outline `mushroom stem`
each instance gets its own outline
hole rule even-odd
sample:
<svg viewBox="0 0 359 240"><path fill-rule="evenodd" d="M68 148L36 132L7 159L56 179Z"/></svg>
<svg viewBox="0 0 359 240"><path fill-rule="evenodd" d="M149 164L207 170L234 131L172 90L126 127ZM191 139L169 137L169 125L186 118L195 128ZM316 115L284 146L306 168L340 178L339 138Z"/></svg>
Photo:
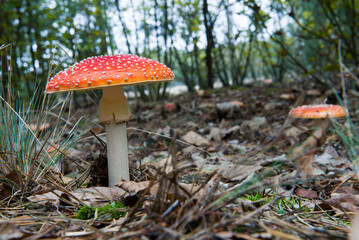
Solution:
<svg viewBox="0 0 359 240"><path fill-rule="evenodd" d="M108 172L109 187L114 187L116 183L120 182L121 178L126 181L130 180L129 177L128 151L127 140L126 122L121 123L117 123L111 122L113 123L106 124L106 134L107 150Z"/></svg>
<svg viewBox="0 0 359 240"><path fill-rule="evenodd" d="M112 187L122 179L129 181L128 149L127 142L126 122L130 119L131 115L126 97L123 92L123 88L120 86L113 86L111 87L107 87L103 89L103 95L100 101L100 113L99 117L100 123L105 125L106 129L107 156L108 166L108 172L109 186Z"/></svg>

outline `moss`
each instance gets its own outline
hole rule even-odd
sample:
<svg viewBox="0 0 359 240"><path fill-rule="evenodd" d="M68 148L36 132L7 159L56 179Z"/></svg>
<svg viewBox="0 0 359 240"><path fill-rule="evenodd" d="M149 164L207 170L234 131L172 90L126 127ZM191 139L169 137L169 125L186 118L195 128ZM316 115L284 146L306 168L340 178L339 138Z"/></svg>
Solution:
<svg viewBox="0 0 359 240"><path fill-rule="evenodd" d="M283 198L276 201L272 206L275 206L277 210L275 211L279 214L286 214L288 209L296 210L300 208L302 212L308 212L308 216L310 216L310 213L314 211L314 206L310 208L310 207L301 206L304 204L305 205L308 203L306 199L297 198L293 196L285 198ZM263 194L256 192L258 193L253 193L244 196L240 198L244 200L249 200L253 202L258 202L256 203L262 206L268 203L273 200L274 197L266 196L261 195Z"/></svg>
<svg viewBox="0 0 359 240"><path fill-rule="evenodd" d="M110 204L98 208L94 207L85 206L80 209L75 217L75 218L85 220L90 219L95 217L95 213L97 209L98 218L99 217L104 217L106 221L107 220L115 219L126 216L126 212L120 211L118 210L120 209L124 209L124 205L120 202L119 201L115 202L111 202Z"/></svg>
<svg viewBox="0 0 359 240"><path fill-rule="evenodd" d="M95 209L97 209L92 207L86 206L85 206L81 208L78 212L75 218L82 219L82 220L86 220L92 218L93 218L93 217L95 213Z"/></svg>
<svg viewBox="0 0 359 240"><path fill-rule="evenodd" d="M258 200L263 200L265 201L258 203L261 205L263 205L269 202L274 198L272 197L267 197L269 196L263 197L261 193L253 193L255 194L250 194L243 197L241 198L244 200L249 200L253 202L260 201Z"/></svg>

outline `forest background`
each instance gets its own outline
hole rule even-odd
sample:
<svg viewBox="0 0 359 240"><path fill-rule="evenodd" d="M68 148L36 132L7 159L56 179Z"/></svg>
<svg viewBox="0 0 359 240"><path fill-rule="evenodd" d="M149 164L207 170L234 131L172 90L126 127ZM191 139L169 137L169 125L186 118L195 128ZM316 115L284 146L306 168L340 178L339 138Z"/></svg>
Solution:
<svg viewBox="0 0 359 240"><path fill-rule="evenodd" d="M280 83L289 80L306 81L331 86L340 81L331 74L339 71L339 52L345 64L353 73L357 73L359 57L358 52L358 2L354 0L290 1L276 0L257 1L251 0L242 1L226 0L148 0L144 1L126 0L81 0L77 1L65 0L0 0L0 45L12 44L12 48L1 51L1 87L6 91L11 61L12 85L22 98L28 99L34 94L36 87L43 89L46 82L53 74L76 62L91 56L125 53L135 54L154 59L164 63L173 69L176 75L175 84L184 84L189 92L194 92L196 87L203 89L212 89L217 82L222 86L242 86L248 81L257 83L267 78ZM145 91L143 86L136 89L142 98L159 99L165 95L167 85L162 84Z"/></svg>

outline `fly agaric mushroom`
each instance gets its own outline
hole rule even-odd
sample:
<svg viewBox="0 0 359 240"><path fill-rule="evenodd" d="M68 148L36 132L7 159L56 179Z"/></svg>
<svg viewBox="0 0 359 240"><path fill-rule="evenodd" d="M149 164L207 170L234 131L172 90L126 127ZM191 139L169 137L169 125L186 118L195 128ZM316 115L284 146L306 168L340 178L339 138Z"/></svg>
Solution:
<svg viewBox="0 0 359 240"><path fill-rule="evenodd" d="M101 124L105 125L106 129L107 154L108 164L108 172L109 186L112 187L122 179L129 180L129 172L127 143L126 122L130 119L131 115L127 100L123 92L123 86L137 85L169 81L174 80L174 75L170 68L156 61L133 55L124 55L102 56L88 58L56 74L48 83L46 87L46 93L50 93L103 88L103 94L99 105L100 109L99 120Z"/></svg>
<svg viewBox="0 0 359 240"><path fill-rule="evenodd" d="M332 118L343 117L348 114L348 110L342 106L338 105L318 104L320 105L304 105L293 109L289 112L289 116L293 118L314 119L314 125L320 126L320 128L314 132L312 136L308 137L301 145L293 150L286 158L295 160L302 175L302 178L306 179L311 175L312 171L312 162L314 158L314 153L311 151L307 151L320 146L320 142L325 136L327 127L329 126L328 118ZM321 120L325 117L325 121Z"/></svg>
<svg viewBox="0 0 359 240"><path fill-rule="evenodd" d="M304 105L291 110L288 115L293 118L310 118L315 119L320 118L324 118L331 117L329 118L341 117L346 116L348 113L347 109L339 105L318 104L320 105Z"/></svg>

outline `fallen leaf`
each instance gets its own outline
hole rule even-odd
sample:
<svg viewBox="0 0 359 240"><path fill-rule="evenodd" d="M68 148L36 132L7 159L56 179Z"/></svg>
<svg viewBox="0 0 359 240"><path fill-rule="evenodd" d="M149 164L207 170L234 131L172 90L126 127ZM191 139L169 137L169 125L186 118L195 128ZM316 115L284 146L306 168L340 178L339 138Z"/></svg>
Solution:
<svg viewBox="0 0 359 240"><path fill-rule="evenodd" d="M332 193L331 196L331 198L324 201L326 203L330 205L343 211L350 212L359 212L359 195L354 195L350 193Z"/></svg>
<svg viewBox="0 0 359 240"><path fill-rule="evenodd" d="M229 138L237 136L240 134L241 128L237 125L235 126L234 126L227 130L224 135L224 138Z"/></svg>
<svg viewBox="0 0 359 240"><path fill-rule="evenodd" d="M209 145L209 144L208 140L203 137L197 133L193 131L190 131L181 138L188 143L198 146L205 146Z"/></svg>
<svg viewBox="0 0 359 240"><path fill-rule="evenodd" d="M24 237L25 234L20 230L20 228L13 224L9 223L0 223L0 238L1 240L14 239L19 239L23 237Z"/></svg>
<svg viewBox="0 0 359 240"><path fill-rule="evenodd" d="M296 127L291 127L285 131L284 134L287 137L292 137L297 140L299 140L299 135L307 131L307 129L300 128Z"/></svg>
<svg viewBox="0 0 359 240"><path fill-rule="evenodd" d="M352 163L346 158L338 156L338 155L335 150L331 147L327 147L325 151L314 159L314 163L320 165L325 168L326 168L327 171L334 171L340 169L347 169L352 167Z"/></svg>
<svg viewBox="0 0 359 240"><path fill-rule="evenodd" d="M137 182L131 181L125 181L127 182L122 182L115 184L115 186L120 188L132 195L133 194L135 194L148 188L150 184L150 181ZM151 190L154 194L157 192L158 186L153 186ZM152 190L155 189L154 191Z"/></svg>
<svg viewBox="0 0 359 240"><path fill-rule="evenodd" d="M295 194L300 197L316 199L318 198L318 193L316 191L312 190L305 189L299 188L297 190L296 188Z"/></svg>
<svg viewBox="0 0 359 240"><path fill-rule="evenodd" d="M248 127L252 130L256 130L260 127L266 124L267 122L266 118L264 117L255 117L250 120L247 120L242 123L243 128L244 127Z"/></svg>
<svg viewBox="0 0 359 240"><path fill-rule="evenodd" d="M89 206L96 207L100 206L104 203L118 198L123 194L123 191L117 188L103 187L94 187L90 188L79 189L69 192L70 194L65 193L59 190L56 190L42 194L39 194L28 197L28 200L41 204L48 202L50 202L57 206L61 205L60 204L60 200L59 196L65 194L69 197L68 201L78 204L79 200L83 203Z"/></svg>
<svg viewBox="0 0 359 240"><path fill-rule="evenodd" d="M151 181L136 182L132 181L125 182L121 182L114 185L120 188L127 192L129 194L124 196L124 197L128 196L132 196L140 194L150 186ZM166 195L168 199L173 199L176 189L174 184L169 180L162 183L161 188L158 182L154 183L148 193L152 198L156 197L159 190L161 193ZM191 184L179 183L177 188L179 196L184 200L190 198L196 191L195 199L198 199L203 196L204 192L203 193L204 189L201 189L198 193L199 186L195 184Z"/></svg>
<svg viewBox="0 0 359 240"><path fill-rule="evenodd" d="M260 166L256 166L250 165L252 166L242 165L236 165L230 164L232 165L225 166L221 168L218 172L222 175L222 177L230 181L240 181L246 178L253 173L263 168Z"/></svg>
<svg viewBox="0 0 359 240"><path fill-rule="evenodd" d="M221 141L222 138L224 134L223 133L220 128L211 128L209 136L209 139L212 139L216 141Z"/></svg>

